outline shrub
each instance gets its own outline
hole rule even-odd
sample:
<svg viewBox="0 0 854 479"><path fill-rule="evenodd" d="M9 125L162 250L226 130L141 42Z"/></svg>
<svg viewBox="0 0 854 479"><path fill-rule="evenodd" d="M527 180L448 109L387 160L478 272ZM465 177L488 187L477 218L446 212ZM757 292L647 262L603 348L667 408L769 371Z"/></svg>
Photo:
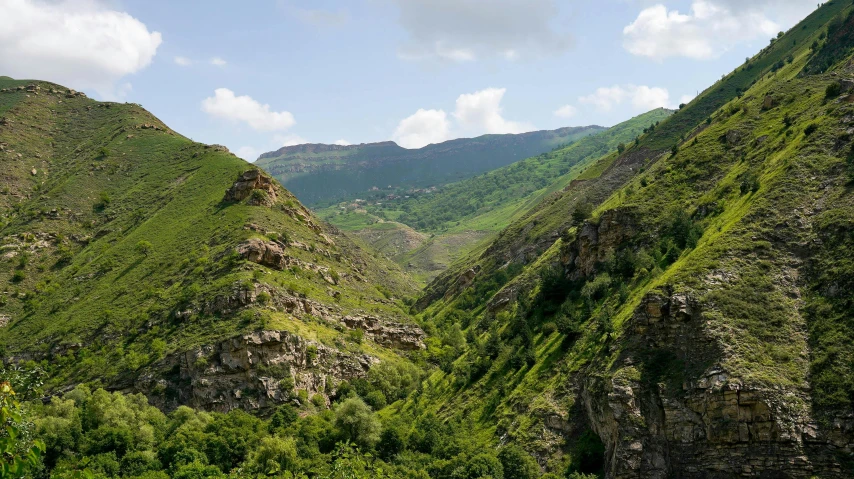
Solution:
<svg viewBox="0 0 854 479"><path fill-rule="evenodd" d="M542 330L543 335L547 337L552 335L553 334L557 331L557 325L553 322L548 322L544 324L543 323Z"/></svg>
<svg viewBox="0 0 854 479"><path fill-rule="evenodd" d="M306 360L309 365L313 364L315 361L317 357L317 347L312 345L311 345L306 348Z"/></svg>
<svg viewBox="0 0 854 479"><path fill-rule="evenodd" d="M386 461L392 460L395 456L404 450L406 446L405 437L401 431L396 428L387 428L382 431L379 442L377 446L377 451L380 458Z"/></svg>
<svg viewBox="0 0 854 479"><path fill-rule="evenodd" d="M21 270L18 270L13 273L11 280L14 283L19 283L23 281L26 277L26 276L25 272Z"/></svg>
<svg viewBox="0 0 854 479"><path fill-rule="evenodd" d="M250 203L254 205L260 205L267 204L269 200L269 196L267 192L263 190L259 189L254 189L250 195Z"/></svg>
<svg viewBox="0 0 854 479"><path fill-rule="evenodd" d="M593 205L588 202L583 202L578 204L572 214L573 224L579 224L590 217L593 211Z"/></svg>
<svg viewBox="0 0 854 479"><path fill-rule="evenodd" d="M478 479L488 477L495 479L504 479L504 473L502 464L494 455L487 453L482 453L473 457L466 465L464 475L460 476L463 479Z"/></svg>
<svg viewBox="0 0 854 479"><path fill-rule="evenodd" d="M346 333L349 340L357 344L361 344L364 339L364 331L358 328L356 329L350 330Z"/></svg>
<svg viewBox="0 0 854 479"><path fill-rule="evenodd" d="M825 94L825 99L832 99L838 97L841 93L841 84L838 82L833 82L826 87Z"/></svg>
<svg viewBox="0 0 854 479"><path fill-rule="evenodd" d="M505 478L524 479L536 479L539 475L540 470L538 465L534 458L517 445L508 445L501 449L498 455L499 460L502 466Z"/></svg>
<svg viewBox="0 0 854 479"><path fill-rule="evenodd" d="M740 185L740 190L742 195L752 192L754 193L758 191L760 187L759 177L753 172L749 172L744 174Z"/></svg>
<svg viewBox="0 0 854 479"><path fill-rule="evenodd" d="M268 428L271 433L277 429L286 428L296 422L299 418L298 412L295 407L289 404L285 404L278 407L275 413L271 416Z"/></svg>
<svg viewBox="0 0 854 479"><path fill-rule="evenodd" d="M807 126L804 130L804 132L805 136L809 136L811 135L818 130L819 127L817 123L811 123L811 124Z"/></svg>
<svg viewBox="0 0 854 479"><path fill-rule="evenodd" d="M374 390L367 394L365 400L374 410L378 410L382 409L387 406L387 401L386 397L383 392L378 390Z"/></svg>

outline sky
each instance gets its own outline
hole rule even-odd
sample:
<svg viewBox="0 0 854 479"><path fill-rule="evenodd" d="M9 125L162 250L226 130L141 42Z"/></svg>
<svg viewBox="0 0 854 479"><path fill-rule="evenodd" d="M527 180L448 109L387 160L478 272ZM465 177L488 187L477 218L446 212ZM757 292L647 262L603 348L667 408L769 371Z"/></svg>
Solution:
<svg viewBox="0 0 854 479"><path fill-rule="evenodd" d="M0 75L57 82L101 100L139 103L178 132L203 143L223 145L250 162L263 152L301 143L351 144L392 140L409 149L454 138L595 124L610 126L657 107L674 108L690 99L764 47L777 32L787 30L817 7L816 0L254 0L238 2L214 0L0 0Z"/></svg>

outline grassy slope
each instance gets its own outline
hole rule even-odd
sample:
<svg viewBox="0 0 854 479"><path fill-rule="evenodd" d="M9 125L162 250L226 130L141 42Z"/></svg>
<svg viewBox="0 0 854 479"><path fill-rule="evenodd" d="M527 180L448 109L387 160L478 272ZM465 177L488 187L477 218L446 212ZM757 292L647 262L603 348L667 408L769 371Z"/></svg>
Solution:
<svg viewBox="0 0 854 479"><path fill-rule="evenodd" d="M852 346L850 341L851 299L840 291L850 287L853 239L850 233L854 203L851 193L850 135L846 131L853 110L847 100L825 100L825 87L837 78L831 75L797 77L812 56L808 47L833 17L849 9L849 4L827 4L771 47L752 61L754 67L730 75L642 140L639 148L620 157L609 156L587 171L588 183L602 182L631 155L644 148L663 148L683 136L687 139L676 156L667 153L615 187L602 187L594 216L618 207L632 212L639 222L638 233L619 249L649 256L651 262L624 279L611 270L611 280L602 280L606 291L592 304L585 304L585 282L565 284L556 310L548 308L540 290L541 276L559 262L565 243L559 238L550 239L504 289L520 291L510 311L493 315L486 312L486 302L508 277L494 266L521 260L508 252L517 244L535 241L560 225L579 198L591 199L592 184L543 203L493 243L453 269L457 272L479 264L484 268L470 289L447 300L432 301L423 315L425 324L439 329L462 310L472 315L467 352L443 372L434 373L425 392L432 406L416 405L447 416L460 413L477 418L484 431L496 431L551 459L551 466L562 470L579 450L578 374L596 376L665 374L664 379L676 382L703 364L640 364L638 370L612 370L609 365L632 346L623 328L647 291L673 290L691 293L703 303L706 334L727 348L719 364L748 387L791 390L789 406L808 415L850 411ZM681 251L671 244L673 211L685 211L700 240ZM553 330L553 321L574 321L577 333L569 337ZM545 426L547 419L556 417L569 422L570 431L560 434ZM529 335L533 363L514 362ZM773 74L770 67L791 53L793 62ZM452 272L432 285L443 293L454 277ZM693 139L689 133L709 115L714 119ZM397 404L400 413L415 411L414 403ZM777 103L770 111L762 108L767 94ZM732 131L740 132L738 141L730 145L725 138ZM741 98L736 98L736 85L751 85ZM572 241L576 229L570 228L563 236ZM806 403L800 391L813 389ZM608 270L610 263L598 266L600 273ZM587 279L591 286L601 274Z"/></svg>
<svg viewBox="0 0 854 479"><path fill-rule="evenodd" d="M197 313L179 321L174 312L194 308L237 285L264 283L281 290L289 290L324 303L331 303L330 290L341 291L340 307L345 311L369 310L388 317L407 318L398 305L385 299L385 293L401 297L414 293L410 282L395 265L367 254L332 227L322 226L320 231L335 242L331 245L305 221L293 216L302 206L283 189L275 208L223 202L224 193L250 165L227 152L193 142L173 132L138 105L103 103L48 92L56 86L42 82L39 96L19 91L0 93L0 110L11 123L0 127L5 186L0 201L3 259L0 263L0 313L11 320L0 332L0 342L6 355L46 358L55 384L99 378L108 384L117 374L139 368L169 352L228 337L247 330L291 324L293 328L312 329L262 307L253 315L237 317L205 317ZM263 236L265 231L308 245L311 251L288 247L288 254L306 262L330 268L344 278L337 287L329 285L319 274L306 270L276 272L235 258L234 247L246 238ZM0 88L13 88L30 82L1 80ZM81 343L78 353L60 354L65 345ZM137 248L141 241L152 245L147 255ZM262 234L244 228L248 224L260 225ZM142 124L156 125L160 129L137 129Z"/></svg>
<svg viewBox="0 0 854 479"><path fill-rule="evenodd" d="M631 119L601 133L584 138L569 146L515 163L467 180L449 185L435 193L368 206L364 211L342 211L336 205L319 211L319 215L344 230L356 232L410 272L417 279L429 281L446 269L450 264L463 257L494 234L504 228L546 197L565 188L596 159L607 152L615 150L620 143L630 143L646 128L670 116L671 112L659 109ZM406 251L389 251L384 249L384 245L405 234L409 228L433 235L421 245ZM396 218L398 223L388 222L382 218Z"/></svg>
<svg viewBox="0 0 854 479"><path fill-rule="evenodd" d="M643 171L682 140L691 138L706 127L706 121L710 116L771 71L777 65L785 63L788 57L802 54L819 36L820 32L846 5L840 2L830 2L806 18L783 37L764 49L747 63L708 88L685 107L664 121L653 131L644 135L622 155L611 155L603 158L578 177L584 180L553 196L545 199L514 221L486 248L474 250L436 278L428 287L420 305L424 305L441 296L463 271L478 263L492 273L509 261L526 262L544 252L573 223L567 212L572 212L582 203L599 204L616 192L639 171Z"/></svg>

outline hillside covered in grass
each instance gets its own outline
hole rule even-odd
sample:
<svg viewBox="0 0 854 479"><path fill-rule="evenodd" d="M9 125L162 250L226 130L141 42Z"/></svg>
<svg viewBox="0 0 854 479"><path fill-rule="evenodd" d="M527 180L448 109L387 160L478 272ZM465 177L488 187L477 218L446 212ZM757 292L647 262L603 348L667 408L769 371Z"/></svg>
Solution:
<svg viewBox="0 0 854 479"><path fill-rule="evenodd" d="M604 131L588 136L561 148L434 190L401 195L369 194L361 201L341 203L318 211L319 215L344 230L356 235L400 265L416 278L431 279L492 235L500 231L547 196L565 188L593 162L609 152L624 149L646 130L651 129L673 112L663 109L658 109L629 120Z"/></svg>
<svg viewBox="0 0 854 479"><path fill-rule="evenodd" d="M520 443L549 470L599 472L609 477L760 477L772 470L784 477L847 477L851 475L852 364L850 299L852 183L851 43L847 39L853 19L849 3L830 2L619 154L608 155L590 167L570 188L544 201L501 232L494 241L435 280L417 304L427 331L463 326L465 352L446 361L425 387L433 401L426 409L446 418L461 413L479 419L480 428L507 442ZM404 413L426 407L407 402L394 406Z"/></svg>
<svg viewBox="0 0 854 479"><path fill-rule="evenodd" d="M353 239L317 219L267 175L222 150L185 140L135 105L96 103L47 83L0 80L0 132L9 188L2 198L5 301L1 308L4 357L0 395L8 428L0 438L4 460L19 459L37 477L232 477L497 479L572 478L845 478L854 476L854 303L854 36L854 6L849 2L828 2L676 113L642 126L640 137L580 162L562 187L549 190L438 276L420 294L396 265L357 246L364 240L395 252L427 238L413 228L402 236ZM349 230L361 229L368 212L365 206L338 219ZM525 164L553 165L545 156Z"/></svg>
<svg viewBox="0 0 854 479"><path fill-rule="evenodd" d="M393 142L387 142L345 146L316 144L298 145L263 154L255 163L270 172L302 201L312 208L325 206L349 199L361 198L373 191L385 194L405 194L408 190L436 187L471 177L553 149L604 130L598 126L564 128L550 131L538 131L519 134L493 134L472 138L462 138L429 145L418 149L406 149Z"/></svg>
<svg viewBox="0 0 854 479"><path fill-rule="evenodd" d="M362 250L334 228L317 219L269 176L220 147L195 143L173 131L137 105L96 102L53 83L0 79L0 157L5 168L0 207L0 347L6 360L30 362L48 372L48 391L83 382L115 389L142 391L162 407L173 408L180 404L225 410L233 408L263 409L285 400L294 388L329 396L341 380L364 376L372 364L383 360L407 362L394 351L418 350L424 334L410 322L404 301L416 292L410 281L397 266ZM256 372L254 360L239 365L229 358L262 352L268 370Z"/></svg>

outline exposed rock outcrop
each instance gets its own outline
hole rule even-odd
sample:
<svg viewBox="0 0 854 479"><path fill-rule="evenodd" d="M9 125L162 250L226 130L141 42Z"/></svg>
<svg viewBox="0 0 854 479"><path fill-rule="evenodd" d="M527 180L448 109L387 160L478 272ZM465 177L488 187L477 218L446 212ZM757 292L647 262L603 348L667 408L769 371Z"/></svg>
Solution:
<svg viewBox="0 0 854 479"><path fill-rule="evenodd" d="M810 417L807 392L794 388L785 390L746 384L713 362L722 356L721 348L705 330L701 305L688 293L656 292L647 295L631 319L627 331L628 347L608 378L587 377L582 398L590 424L605 443L609 478L691 478L778 477L782 478L845 477L832 450L851 452L854 447L854 421L842 418L823 433ZM650 377L651 371L666 370L662 358L676 362L685 377Z"/></svg>
<svg viewBox="0 0 854 479"><path fill-rule="evenodd" d="M248 289L238 284L228 293L220 295L202 305L197 309L177 312L176 317L183 318L199 312L209 316L223 316L230 315L244 308L259 304L259 293L267 293L266 306L304 320L309 316L321 319L339 327L363 330L367 338L379 344L402 350L416 350L425 348L424 341L426 335L418 326L359 313L345 314L337 307L328 305L266 286L258 285Z"/></svg>
<svg viewBox="0 0 854 479"><path fill-rule="evenodd" d="M275 203L277 196L276 189L272 179L264 174L258 169L252 169L243 173L230 189L226 190L225 201L241 201L250 198L252 203L258 205L266 204L268 206ZM260 198L251 198L254 190L263 191L267 195L258 195Z"/></svg>
<svg viewBox="0 0 854 479"><path fill-rule="evenodd" d="M341 381L364 377L372 365L379 361L369 355L348 353L308 340L286 331L267 330L250 333L214 344L171 355L153 366L150 372L140 377L133 388L147 393L153 404L167 411L182 405L208 410L225 412L233 409L266 410L295 398L294 390L306 390L310 398L317 393L328 399Z"/></svg>
<svg viewBox="0 0 854 479"><path fill-rule="evenodd" d="M586 277L594 273L596 265L603 260L622 243L630 238L637 232L636 219L632 211L623 207L603 212L597 221L585 221L579 228L579 232L576 239L564 247L561 253L561 262L567 270L569 277L574 280Z"/></svg>
<svg viewBox="0 0 854 479"><path fill-rule="evenodd" d="M366 335L376 342L393 348L406 350L421 349L426 349L423 341L425 334L420 328L412 324L390 323L375 317L358 315L352 315L341 318L341 322L351 329L360 329L364 331Z"/></svg>
<svg viewBox="0 0 854 479"><path fill-rule="evenodd" d="M445 293L445 298L446 300L461 292L470 286L481 269L480 265L476 265L459 275L455 282Z"/></svg>

